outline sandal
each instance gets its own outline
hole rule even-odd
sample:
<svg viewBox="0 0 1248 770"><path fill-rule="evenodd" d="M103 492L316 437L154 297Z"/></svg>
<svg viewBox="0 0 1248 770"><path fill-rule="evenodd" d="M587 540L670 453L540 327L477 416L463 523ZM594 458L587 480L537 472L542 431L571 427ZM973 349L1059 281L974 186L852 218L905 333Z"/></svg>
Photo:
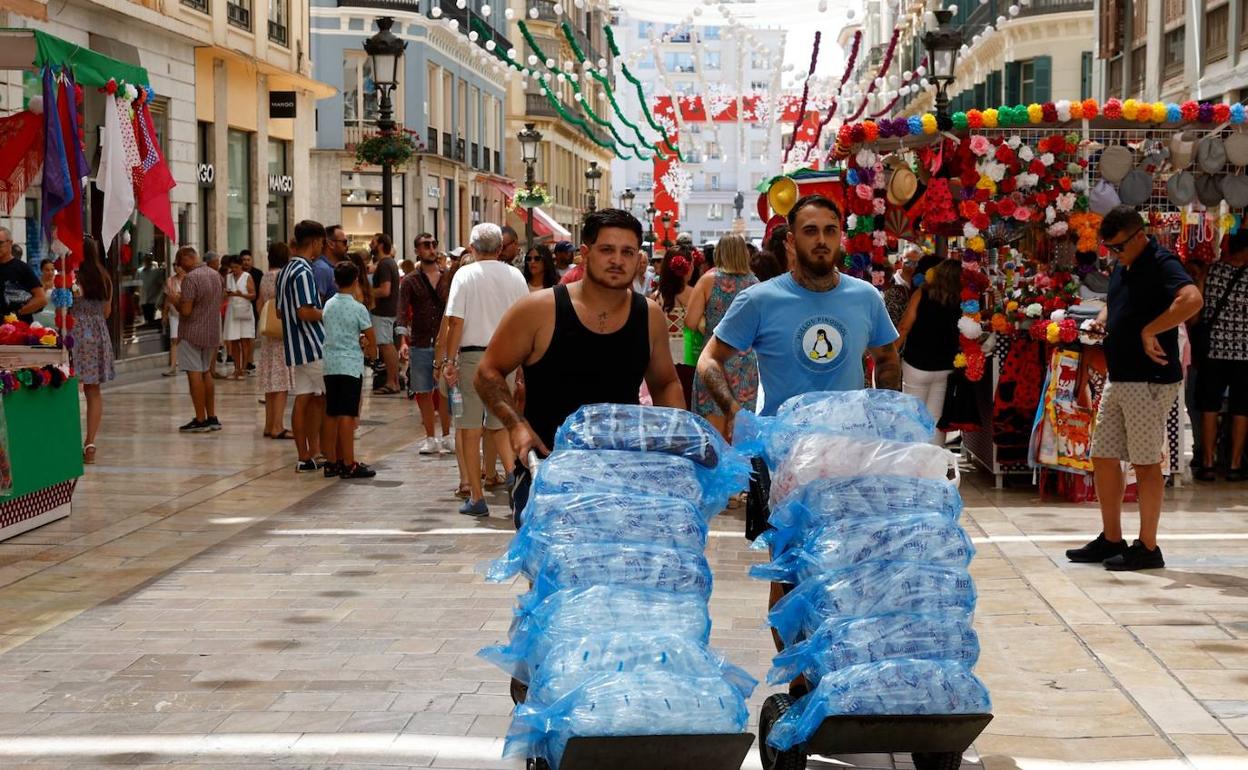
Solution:
<svg viewBox="0 0 1248 770"><path fill-rule="evenodd" d="M286 429L284 429L279 432L275 434L269 435L270 438L279 440L294 439L293 433Z"/></svg>
<svg viewBox="0 0 1248 770"><path fill-rule="evenodd" d="M96 445L92 443L85 445L83 449L83 464L95 464Z"/></svg>
<svg viewBox="0 0 1248 770"><path fill-rule="evenodd" d="M484 488L489 489L497 488L505 483L505 479L495 474L488 477L483 477L483 484Z"/></svg>
<svg viewBox="0 0 1248 770"><path fill-rule="evenodd" d="M470 489L468 484L462 484L455 490L455 497L462 499L468 499L470 495Z"/></svg>
<svg viewBox="0 0 1248 770"><path fill-rule="evenodd" d="M393 388L386 386L381 388L377 388L372 391L374 395L392 395L397 394L400 392L398 388Z"/></svg>

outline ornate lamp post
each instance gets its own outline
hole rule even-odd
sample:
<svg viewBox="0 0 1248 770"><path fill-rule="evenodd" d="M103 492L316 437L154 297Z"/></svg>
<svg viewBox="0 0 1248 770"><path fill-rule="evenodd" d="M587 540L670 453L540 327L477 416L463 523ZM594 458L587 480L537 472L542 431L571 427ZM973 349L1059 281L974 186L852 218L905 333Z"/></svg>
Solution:
<svg viewBox="0 0 1248 770"><path fill-rule="evenodd" d="M397 126L393 119L392 91L396 85L399 63L407 44L390 31L394 21L393 17L384 16L376 19L378 32L364 41L363 47L371 60L373 80L379 92L379 111L377 126L382 135L391 135ZM393 238L393 184L391 163L383 159L382 166L382 231Z"/></svg>
<svg viewBox="0 0 1248 770"><path fill-rule="evenodd" d="M635 199L635 193L629 188L627 188L620 196L621 208L631 214L632 212Z"/></svg>
<svg viewBox="0 0 1248 770"><path fill-rule="evenodd" d="M601 181L603 174L596 161L592 161L585 172L585 176L588 194L588 211L592 212L596 210L597 199L600 189Z"/></svg>
<svg viewBox="0 0 1248 770"><path fill-rule="evenodd" d="M645 210L647 227L645 235L645 242L650 245L651 256L653 256L654 245L658 239L653 227L657 210L652 201Z"/></svg>
<svg viewBox="0 0 1248 770"><path fill-rule="evenodd" d="M672 245L672 241L670 235L672 218L670 213L664 212L661 217L661 219L663 226L662 241L665 251L669 249Z"/></svg>
<svg viewBox="0 0 1248 770"><path fill-rule="evenodd" d="M535 165L537 161L539 144L544 136L535 127L535 123L526 123L524 129L519 132L517 136L521 149L522 159L526 168L526 191L531 197L535 183ZM526 217L526 251L532 248L534 243L533 220L533 215L531 209Z"/></svg>
<svg viewBox="0 0 1248 770"><path fill-rule="evenodd" d="M948 117L949 98L948 89L954 82L958 54L963 41L962 30L951 25L953 11L946 9L934 11L939 24L937 29L927 31L923 37L923 45L929 57L931 78L936 84L935 108L938 116Z"/></svg>

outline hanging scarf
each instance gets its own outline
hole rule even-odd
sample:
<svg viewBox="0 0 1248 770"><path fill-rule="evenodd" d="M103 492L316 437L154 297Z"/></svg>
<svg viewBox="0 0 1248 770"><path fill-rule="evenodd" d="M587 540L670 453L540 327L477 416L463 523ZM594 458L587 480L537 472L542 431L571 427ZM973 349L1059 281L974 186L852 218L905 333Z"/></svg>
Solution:
<svg viewBox="0 0 1248 770"><path fill-rule="evenodd" d="M41 116L29 111L22 111L0 119L0 213L9 214L28 188L35 180L41 166L44 154Z"/></svg>

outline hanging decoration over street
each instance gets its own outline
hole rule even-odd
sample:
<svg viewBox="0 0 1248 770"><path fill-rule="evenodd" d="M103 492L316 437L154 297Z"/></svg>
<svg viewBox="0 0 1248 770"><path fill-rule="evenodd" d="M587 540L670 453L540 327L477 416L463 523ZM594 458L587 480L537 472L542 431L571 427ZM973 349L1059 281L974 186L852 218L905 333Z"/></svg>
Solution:
<svg viewBox="0 0 1248 770"><path fill-rule="evenodd" d="M642 84L630 70L627 65L621 62L621 73L635 87L643 115L652 128L663 136L666 151L675 154L678 160L685 161L678 146L674 145L670 137L661 126L655 120L645 96ZM609 49L614 57L620 57L620 51L614 37L613 29L608 25L603 27Z"/></svg>
<svg viewBox="0 0 1248 770"><path fill-rule="evenodd" d="M855 31L852 42L850 53L847 59L844 71L838 83L836 94L831 99L826 109L825 117L819 122L815 137L805 155L804 160L809 159L810 151L818 146L824 129L837 113L837 109L839 96L855 66L860 49L862 37L862 29Z"/></svg>
<svg viewBox="0 0 1248 770"><path fill-rule="evenodd" d="M802 95L799 104L797 120L799 124L805 118L809 95L810 83L816 68L822 35L822 31L816 31L807 76L803 85ZM784 156L784 163L788 162L789 156L797 140L798 131L796 124Z"/></svg>

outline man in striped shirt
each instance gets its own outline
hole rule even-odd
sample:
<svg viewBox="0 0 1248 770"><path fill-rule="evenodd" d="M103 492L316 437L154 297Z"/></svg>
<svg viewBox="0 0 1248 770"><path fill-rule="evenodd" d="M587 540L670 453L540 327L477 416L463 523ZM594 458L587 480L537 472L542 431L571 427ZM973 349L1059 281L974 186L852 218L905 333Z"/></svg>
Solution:
<svg viewBox="0 0 1248 770"><path fill-rule="evenodd" d="M316 458L321 446L320 434L325 410L324 388L322 303L310 261L319 257L325 244L326 230L320 223L304 219L296 225L294 231L295 244L291 259L277 277L277 308L283 323L284 358L288 366L292 367L295 398L292 414L292 424L299 461L296 472L313 472L319 468Z"/></svg>

